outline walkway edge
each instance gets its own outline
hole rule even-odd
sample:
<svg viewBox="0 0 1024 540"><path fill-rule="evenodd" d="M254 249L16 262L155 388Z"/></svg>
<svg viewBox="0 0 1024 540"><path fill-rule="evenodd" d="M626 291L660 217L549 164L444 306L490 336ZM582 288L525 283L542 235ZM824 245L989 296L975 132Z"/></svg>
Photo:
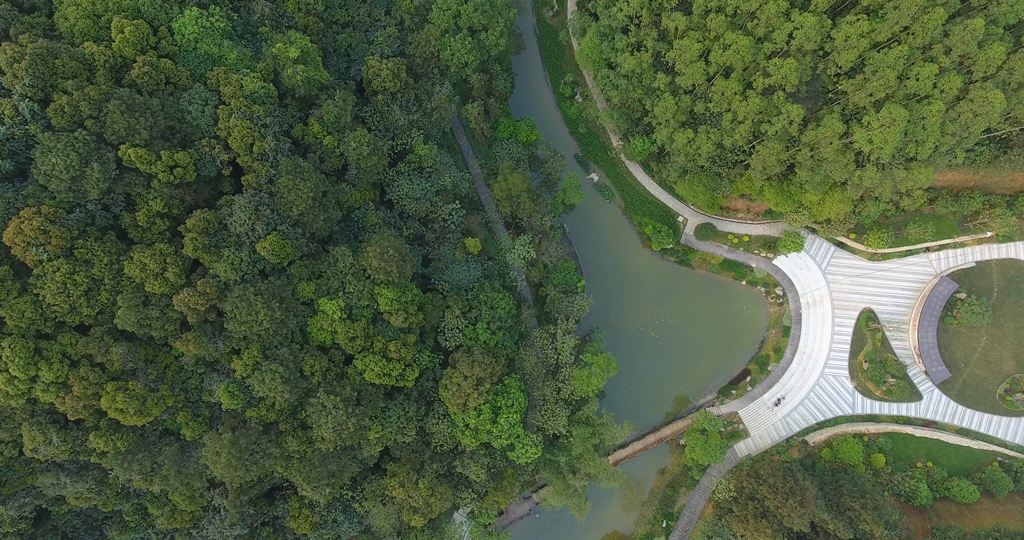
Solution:
<svg viewBox="0 0 1024 540"><path fill-rule="evenodd" d="M999 453L1015 459L1024 459L1024 454L1007 449L1003 447L957 434L931 428L909 425L891 423L853 422L824 428L811 433L802 438L812 445L817 445L835 436L845 434L861 434L900 433L937 440L961 446Z"/></svg>
<svg viewBox="0 0 1024 540"><path fill-rule="evenodd" d="M867 253L880 254L890 254L929 248L969 241L991 238L995 234L991 232L976 234L956 237L906 246L889 248L870 248L860 243L845 237L837 236L836 240L846 245Z"/></svg>
<svg viewBox="0 0 1024 540"><path fill-rule="evenodd" d="M629 159L621 152L622 140L616 129L606 117L609 108L606 100L591 73L577 64L598 109L599 121L605 130L615 149L617 156L641 185L661 202L683 217L687 220L686 230L691 234L697 225L704 222L710 222L720 230L737 234L768 236L779 236L789 228L785 223L779 220L759 221L751 221L714 216L693 207L679 200L670 194L647 173L640 164ZM578 53L578 41L572 30L571 20L577 12L577 0L567 0L566 12L569 35L574 54Z"/></svg>

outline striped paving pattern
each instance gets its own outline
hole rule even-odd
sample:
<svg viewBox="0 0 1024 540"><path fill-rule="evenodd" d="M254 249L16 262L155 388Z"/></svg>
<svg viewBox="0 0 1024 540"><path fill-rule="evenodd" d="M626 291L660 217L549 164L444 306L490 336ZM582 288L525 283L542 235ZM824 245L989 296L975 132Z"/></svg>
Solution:
<svg viewBox="0 0 1024 540"><path fill-rule="evenodd" d="M808 235L804 251L776 259L776 264L791 277L800 293L803 316L803 327L797 352L790 367L774 387L760 398L737 409L751 436L736 445L737 454L743 456L759 452L814 424L839 416L870 414L907 416L950 424L996 437L1017 444L1024 444L1024 418L1000 416L972 410L951 400L932 383L914 353L912 339L915 312L919 309L924 294L940 275L980 261L1011 258L1024 260L1024 242L975 246L878 262L871 262L841 250L814 235ZM856 391L848 371L850 347L857 317L864 308L871 308L877 315L897 356L907 367L909 374L924 398L916 403L888 403L867 398ZM725 412L732 412L727 404L720 408Z"/></svg>

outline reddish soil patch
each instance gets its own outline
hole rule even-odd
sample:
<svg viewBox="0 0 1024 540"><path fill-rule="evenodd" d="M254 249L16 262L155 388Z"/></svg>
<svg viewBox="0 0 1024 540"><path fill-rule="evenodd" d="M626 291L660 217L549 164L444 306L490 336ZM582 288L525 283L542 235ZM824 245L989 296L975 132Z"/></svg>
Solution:
<svg viewBox="0 0 1024 540"><path fill-rule="evenodd" d="M1002 500L986 495L973 505L963 505L947 500L940 500L928 508L917 508L897 501L897 505L907 518L911 539L925 539L929 537L931 528L937 525L959 525L968 531L982 530L998 526L1002 526L1014 531L1024 531L1024 512L1019 511L1024 505L1024 494L1012 493Z"/></svg>
<svg viewBox="0 0 1024 540"><path fill-rule="evenodd" d="M721 203L722 209L726 211L729 216L748 218L757 218L762 216L770 207L766 204L753 201L739 197L730 197Z"/></svg>
<svg viewBox="0 0 1024 540"><path fill-rule="evenodd" d="M978 189L989 193L1002 194L1008 194L1024 192L1024 171L996 168L989 168L973 169L961 168L938 171L935 176L934 188L959 190L966 189Z"/></svg>

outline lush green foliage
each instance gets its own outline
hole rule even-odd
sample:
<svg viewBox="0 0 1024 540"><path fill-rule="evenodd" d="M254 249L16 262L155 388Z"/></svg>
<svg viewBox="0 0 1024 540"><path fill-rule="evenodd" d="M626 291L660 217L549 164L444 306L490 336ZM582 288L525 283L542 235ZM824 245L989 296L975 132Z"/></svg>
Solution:
<svg viewBox="0 0 1024 540"><path fill-rule="evenodd" d="M805 239L800 233L796 231L788 230L783 233L778 242L777 247L779 254L797 253L804 249Z"/></svg>
<svg viewBox="0 0 1024 540"><path fill-rule="evenodd" d="M952 300L952 306L947 308L943 315L942 320L943 323L951 326L985 326L991 321L992 315L992 309L989 301L985 298L974 295L967 295L962 298L957 297Z"/></svg>
<svg viewBox="0 0 1024 540"><path fill-rule="evenodd" d="M193 2L106 0L0 0L0 419L0 536L7 538L261 538L438 537L456 507L470 507L485 522L539 475L550 483L554 500L584 511L586 482L613 474L601 453L620 435L594 398L615 370L615 361L576 329L588 307L580 277L566 255L554 217L577 203L580 194L531 125L501 121L510 88L515 12L508 2L490 0ZM514 237L510 251L529 264L537 307L522 304L505 253L486 228L468 176L448 148L448 118L459 109L493 138L496 162L486 170Z"/></svg>
<svg viewBox="0 0 1024 540"><path fill-rule="evenodd" d="M695 478L699 478L707 467L722 460L731 445L724 432L727 425L725 421L705 410L699 412L694 416L692 424L687 430L684 437L685 445L683 460Z"/></svg>
<svg viewBox="0 0 1024 540"><path fill-rule="evenodd" d="M962 504L971 504L979 500L982 491L1001 498L1017 487L1013 476L1024 467L1024 462L1002 463L991 461L991 455L975 450L930 440L926 453L951 448L978 454L979 459L987 458L973 475L973 480L952 474L942 467L930 462L908 465L893 457L894 441L890 435L874 439L862 436L844 435L830 439L819 451L805 447L759 457L742 464L714 489L715 514L702 528L703 538L756 538L771 537L822 538L845 537L878 539L907 537L904 522L889 495L915 506L926 507L943 497ZM914 441L922 441L916 437L901 436Z"/></svg>
<svg viewBox="0 0 1024 540"><path fill-rule="evenodd" d="M850 374L858 391L871 398L887 401L913 402L921 399L921 395L910 378L904 365L896 356L883 327L876 314L871 309L865 309L859 316L854 331L850 352Z"/></svg>
<svg viewBox="0 0 1024 540"><path fill-rule="evenodd" d="M976 6L968 2L939 0L888 2L773 1L752 3L744 0L679 2L591 0L581 3L579 64L594 71L626 141L626 147L654 162L658 177L666 178L683 198L713 211L728 194L751 194L799 224L828 222L837 228L920 207L937 168L991 163L1019 150L1024 120L1024 54L1020 26L1024 13L1020 2L1002 1ZM915 237L927 237L927 223L911 227Z"/></svg>
<svg viewBox="0 0 1024 540"><path fill-rule="evenodd" d="M598 183L597 189L601 196L610 202L618 198L625 213L640 229L648 223L657 223L670 230L675 226L676 214L638 184L610 146L605 130L598 121L596 108L591 101L586 99L576 100L577 94L585 91L571 48L565 26L564 14L559 13L554 20L545 15L547 8L540 2L534 0L537 19L537 37L541 55L550 80L557 84L556 98L564 119L581 150L577 158L585 170L594 167L600 170L601 176L611 184Z"/></svg>

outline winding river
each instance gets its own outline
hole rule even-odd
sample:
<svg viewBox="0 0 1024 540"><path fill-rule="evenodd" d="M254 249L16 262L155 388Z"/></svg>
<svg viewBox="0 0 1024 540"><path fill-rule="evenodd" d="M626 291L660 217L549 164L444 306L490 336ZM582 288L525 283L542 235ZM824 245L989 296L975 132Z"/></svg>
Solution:
<svg viewBox="0 0 1024 540"><path fill-rule="evenodd" d="M620 371L608 384L602 405L639 432L661 423L678 396L697 399L722 383L742 367L756 349L767 323L767 306L758 291L718 276L691 271L665 260L643 246L637 233L621 212L597 194L590 181L584 180L585 200L564 220L583 266L593 306L584 324L601 329L607 347L619 361ZM638 493L645 493L669 455L664 444L621 467L629 478L620 488L590 488L591 510L581 522L564 510L546 510L513 526L511 530L513 540L596 539L614 530L629 532L638 509ZM514 60L516 86L510 104L513 116L533 118L545 138L566 156L568 170L582 178L584 173L573 157L578 149L562 119L539 55L531 0L516 0L524 48Z"/></svg>

